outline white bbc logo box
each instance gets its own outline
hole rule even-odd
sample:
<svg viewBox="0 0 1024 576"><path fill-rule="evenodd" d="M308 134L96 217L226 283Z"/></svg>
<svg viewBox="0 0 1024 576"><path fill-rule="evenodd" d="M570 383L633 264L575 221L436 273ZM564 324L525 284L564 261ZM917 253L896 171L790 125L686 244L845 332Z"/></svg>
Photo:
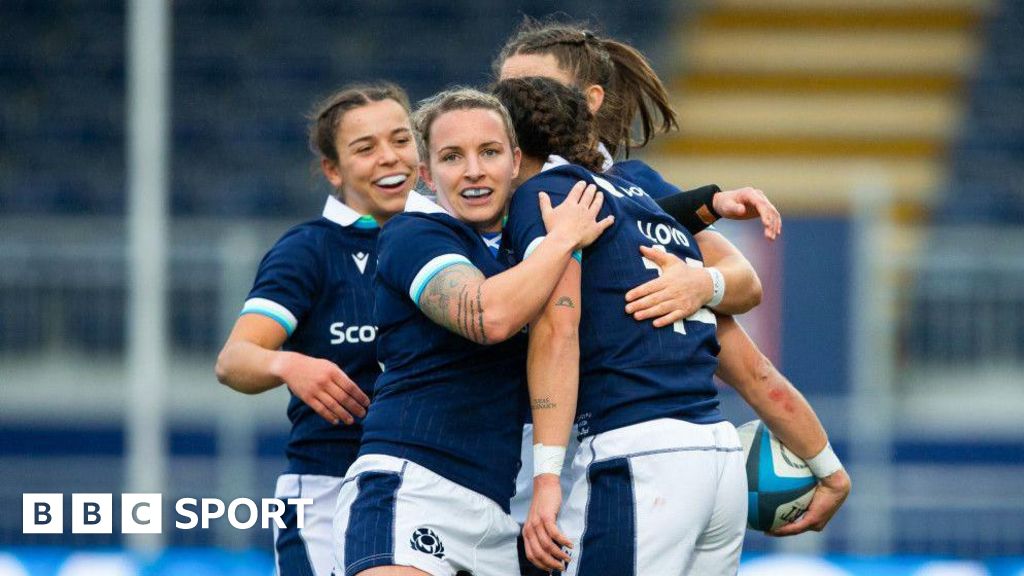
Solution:
<svg viewBox="0 0 1024 576"><path fill-rule="evenodd" d="M71 532L78 534L111 534L113 530L113 495L109 493L73 493L71 497ZM64 494L54 493L25 493L23 497L23 534L64 534ZM162 498L160 494L121 494L121 532L128 534L160 534L162 521Z"/></svg>
<svg viewBox="0 0 1024 576"><path fill-rule="evenodd" d="M23 495L23 534L62 534L64 529L63 516L63 494L27 493Z"/></svg>
<svg viewBox="0 0 1024 576"><path fill-rule="evenodd" d="M174 508L178 516L173 526L179 530L207 529L213 520L221 519L237 530L247 530L257 526L267 530L273 525L280 529L285 529L284 515L288 506L293 507L296 528L304 529L305 507L313 504L312 498L263 498L258 502L244 497L232 499L228 505L218 498L185 498L177 499ZM109 493L71 493L71 532L75 534L113 534L114 495ZM162 534L162 495L157 493L126 493L120 495L120 534ZM23 498L23 534L64 534L64 495L59 493L24 493Z"/></svg>

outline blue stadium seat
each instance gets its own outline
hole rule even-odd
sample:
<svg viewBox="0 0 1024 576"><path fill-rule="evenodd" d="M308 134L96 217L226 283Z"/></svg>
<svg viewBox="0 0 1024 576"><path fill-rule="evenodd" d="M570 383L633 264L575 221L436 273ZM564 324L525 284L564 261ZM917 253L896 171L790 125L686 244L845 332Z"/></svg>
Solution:
<svg viewBox="0 0 1024 576"><path fill-rule="evenodd" d="M173 3L172 119L173 171L172 208L181 216L236 214L240 206L245 214L304 217L311 188L308 178L296 183L293 176L307 165L304 117L315 99L350 81L386 78L404 85L416 100L454 83L481 85L489 80L489 62L499 48L497 42L511 31L524 12L542 16L550 10L549 3L533 0L521 5L455 0L449 3L363 2L316 1L299 3L276 0L207 2L188 0ZM0 142L0 156L8 162L6 178L31 187L30 201L19 201L10 189L0 191L0 211L13 214L58 212L124 213L126 9L123 3L98 0L68 4L13 0L0 6L0 20L19 22L0 38L0 88L8 97L0 109L0 125L11 138ZM609 31L637 41L643 47L658 37L649 24L669 21L656 16L668 9L665 1L652 2L645 22L618 17L625 9L617 2L573 0L560 8L581 17L596 15L609 24ZM38 165L27 159L65 155L56 173L89 174L82 179L40 178ZM266 170L284 159L291 163L291 169ZM247 162L223 161L241 154ZM79 154L67 154L69 144Z"/></svg>
<svg viewBox="0 0 1024 576"><path fill-rule="evenodd" d="M996 5L988 19L985 51L972 84L965 128L953 151L953 172L949 190L937 212L938 222L964 224L982 223L1024 226L1024 142L1024 48L1019 41L1024 32L1024 3L1020 0L1006 0Z"/></svg>

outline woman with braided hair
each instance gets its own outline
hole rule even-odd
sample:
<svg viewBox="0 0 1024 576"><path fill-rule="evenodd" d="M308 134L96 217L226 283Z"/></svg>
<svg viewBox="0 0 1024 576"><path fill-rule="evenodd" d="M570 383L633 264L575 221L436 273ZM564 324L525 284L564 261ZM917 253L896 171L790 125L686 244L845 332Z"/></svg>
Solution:
<svg viewBox="0 0 1024 576"><path fill-rule="evenodd" d="M668 326L657 327L622 314L618 304L631 288L656 276L656 268L639 253L641 246L669 253L695 267L702 266L702 253L691 233L661 209L652 197L666 194L601 171L603 158L597 150L592 117L581 91L547 78L530 77L501 80L493 91L509 110L522 152L518 187L510 205L503 243L517 259L530 260L530 247L545 238L542 214L532 205L543 190L557 206L577 180L594 184L606 194L600 217L614 216L616 223L582 253L581 264L569 266L529 333L527 375L534 426L534 497L524 533L527 556L540 568L576 575L615 574L733 574L737 569L746 519L746 487L742 450L735 428L721 416L713 376L718 366L714 313L704 308ZM560 522L565 534L554 521L561 504L560 474L573 419L575 415L581 442L573 460L573 483Z"/></svg>
<svg viewBox="0 0 1024 576"><path fill-rule="evenodd" d="M655 318L654 326L666 326L699 306L708 305L717 313L717 337L722 348L718 376L737 391L771 429L797 455L812 462L826 461L833 464L816 470L820 484L807 512L796 521L773 532L782 536L822 530L843 503L850 490L850 478L838 463L816 414L796 388L772 364L730 314L740 314L744 310L730 309L729 295L747 262L729 241L712 229L694 235L708 265L721 270L727 297L715 307L714 287L710 287L705 275L668 256L645 252L663 271L662 276L626 294L626 311L639 319ZM628 156L631 148L645 145L657 135L678 127L665 87L643 55L630 45L596 34L583 25L525 20L503 47L492 68L500 79L528 76L544 76L583 91L589 110L596 114L595 124L601 150L607 153L602 167L606 173L620 175L655 194L657 190L679 191L644 163L636 160L612 161L613 155ZM735 219L750 218L760 213L769 239L779 232L780 218L758 189L746 188L714 195L713 212ZM640 140L632 140L633 122L639 123ZM665 315L664 310L675 310L675 314Z"/></svg>
<svg viewBox="0 0 1024 576"><path fill-rule="evenodd" d="M585 247L615 220L609 216L597 220L603 196L594 183L573 182L568 190L559 190L559 207L551 209L546 196L536 195L546 235L515 252L527 260L512 266L507 252L493 246L501 231L521 156L507 111L494 96L465 88L443 92L422 103L414 116L425 154L420 176L437 194L437 205L411 192L404 213L394 216L380 233L374 303L382 374L374 386L374 399L366 417L359 454L340 489L334 527L335 565L347 575L452 574L463 570L477 576L513 574L519 572L516 544L519 527L508 514L519 459L526 372L526 335L520 331L550 299L555 283L578 277L580 255L572 249ZM591 146L577 144L586 124L564 124L562 110L547 111L558 145L585 155ZM572 410L555 427L569 429ZM578 366L575 357L566 366Z"/></svg>

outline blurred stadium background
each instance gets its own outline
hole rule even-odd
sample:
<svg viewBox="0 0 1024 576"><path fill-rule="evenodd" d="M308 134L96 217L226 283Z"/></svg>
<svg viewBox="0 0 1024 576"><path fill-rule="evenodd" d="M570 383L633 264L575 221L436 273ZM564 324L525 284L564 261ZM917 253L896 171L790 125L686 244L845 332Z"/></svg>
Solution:
<svg viewBox="0 0 1024 576"><path fill-rule="evenodd" d="M240 0L119 3L102 0L0 1L0 512L0 575L261 574L271 572L269 530L237 531L222 521L209 530L174 531L167 509L163 539L105 535L22 535L19 512L25 492L125 492L162 491L166 498L268 496L283 464L286 391L245 398L217 384L212 372L215 355L249 287L258 259L286 226L318 214L327 189L311 168L303 116L316 98L351 80L387 78L404 85L417 100L451 84L488 82L490 61L523 14L541 16L557 11L600 22L604 30L644 49L673 90L683 129L642 154L679 186L753 184L765 190L786 216L783 239L767 246L752 225L722 227L754 259L767 289L764 305L743 322L818 410L855 482L852 498L824 533L777 540L750 533L741 574L1024 574L1024 202L1024 1L1012 0L706 0L700 2L581 0L562 2ZM168 139L154 169L131 146L164 125ZM159 55L160 35L145 31L146 13L167 16L166 60ZM145 86L146 73L166 68L166 108ZM737 425L754 417L726 390L726 413ZM160 160L166 163L166 201L162 197ZM142 89L133 88L133 68L141 71Z"/></svg>

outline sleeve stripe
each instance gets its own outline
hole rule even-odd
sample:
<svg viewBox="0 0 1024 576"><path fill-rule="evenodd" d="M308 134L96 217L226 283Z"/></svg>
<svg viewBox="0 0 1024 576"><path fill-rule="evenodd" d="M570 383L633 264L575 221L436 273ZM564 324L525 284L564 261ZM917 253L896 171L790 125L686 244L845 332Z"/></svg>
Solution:
<svg viewBox="0 0 1024 576"><path fill-rule="evenodd" d="M245 302L240 315L251 314L259 314L270 318L278 322L285 329L288 336L291 336L297 326L298 322L295 316L285 307L271 300L260 298L251 298Z"/></svg>
<svg viewBox="0 0 1024 576"><path fill-rule="evenodd" d="M524 252L522 259L524 260L530 256L536 249L545 238L547 236L540 236L531 241Z"/></svg>
<svg viewBox="0 0 1024 576"><path fill-rule="evenodd" d="M524 253L523 260L524 260L531 255L545 238L547 236L541 236L531 241ZM576 260L577 262L582 263L582 250L576 250L572 252L572 258Z"/></svg>
<svg viewBox="0 0 1024 576"><path fill-rule="evenodd" d="M415 276L409 289L409 293L412 300L417 306L421 295L427 284L443 269L456 264L467 264L472 265L467 257L457 254L446 254L437 257L431 260L425 265L420 270Z"/></svg>

